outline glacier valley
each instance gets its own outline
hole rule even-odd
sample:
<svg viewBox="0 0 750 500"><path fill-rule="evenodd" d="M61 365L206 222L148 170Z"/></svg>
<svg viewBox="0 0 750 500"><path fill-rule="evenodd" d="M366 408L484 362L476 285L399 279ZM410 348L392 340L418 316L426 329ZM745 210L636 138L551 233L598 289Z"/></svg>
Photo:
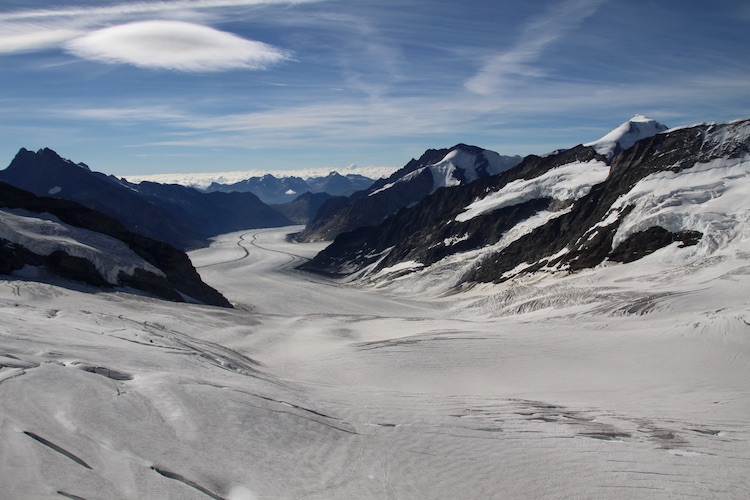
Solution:
<svg viewBox="0 0 750 500"><path fill-rule="evenodd" d="M0 481L4 498L317 499L386 498L747 498L750 494L750 240L745 239L702 260L679 263L670 245L632 264L604 265L572 274L560 273L440 294L410 274L383 286L317 277L294 269L322 249L323 243L289 243L284 237L299 227L227 233L189 256L203 279L233 302L235 309L173 303L126 293L88 293L14 277L0 285Z"/></svg>

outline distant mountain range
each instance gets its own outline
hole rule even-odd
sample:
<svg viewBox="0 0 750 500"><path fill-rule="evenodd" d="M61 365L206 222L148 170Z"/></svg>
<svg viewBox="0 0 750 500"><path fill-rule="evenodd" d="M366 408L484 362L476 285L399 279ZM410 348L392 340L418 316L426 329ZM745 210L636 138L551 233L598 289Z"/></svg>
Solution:
<svg viewBox="0 0 750 500"><path fill-rule="evenodd" d="M264 227L278 227L293 224L288 218L259 200L257 196L249 192L205 193L189 187L145 182L135 184L90 170L88 166L62 158L55 152L47 148L34 152L22 148L6 169L0 172L0 180L40 196L51 196L75 201L115 218L129 230L166 242L180 249L190 249L206 245L210 237L233 231Z"/></svg>
<svg viewBox="0 0 750 500"><path fill-rule="evenodd" d="M296 235L297 241L313 241L330 240L339 234L363 226L377 225L400 209L413 205L440 188L456 186L470 183L478 179L495 175L512 167L521 161L521 156L502 156L495 152L463 144L459 144L449 149L428 150L418 159L413 159L388 178L376 181L368 188L353 194L348 199L336 198L323 204L316 216L300 234Z"/></svg>
<svg viewBox="0 0 750 500"><path fill-rule="evenodd" d="M437 190L414 205L400 210L376 225L364 225L338 235L332 244L302 267L312 271L378 281L398 279L406 275L439 277L441 287L448 289L479 282L501 282L541 272L570 272L607 263L635 261L667 247L671 249L663 258L687 258L710 253L742 235L750 216L747 200L750 190L750 120L671 129L639 115L599 140L545 156L528 156L511 169L448 189Z"/></svg>
<svg viewBox="0 0 750 500"><path fill-rule="evenodd" d="M390 176L373 182L361 176L332 174L316 179L257 177L229 185L213 185L207 192L183 186L143 182L135 184L90 170L85 164L65 160L48 148L33 152L21 149L8 168L0 172L0 181L44 197L71 200L104 214L96 226L99 232L112 221L115 235L139 233L185 250L205 245L212 236L232 231L308 223L295 237L299 241L334 241L302 268L314 272L380 282L408 276L439 278L440 286L447 290L473 283L505 281L541 272L571 272L603 264L635 261L668 247L671 256L707 255L738 237L750 216L747 205L750 146L750 120L671 128L638 114L598 140L541 156L510 157L462 143L451 148L429 150ZM3 215L6 224L30 227L1 236L6 259L16 271L26 264L47 266L64 276L82 264L91 282L95 266L104 286L134 282L132 271L158 265L142 255L148 265L107 264L118 272L99 269L104 261L78 262L80 251L42 245L43 237L25 248L20 235L46 229L44 223L10 211ZM263 192L266 199L293 197L289 202L269 206L249 190ZM2 196L19 197L6 186ZM24 208L5 202L10 209ZM59 216L64 224L76 225Z"/></svg>
<svg viewBox="0 0 750 500"><path fill-rule="evenodd" d="M307 193L326 193L332 196L348 196L356 192L370 187L374 180L357 174L350 174L342 175L336 172L332 172L326 176L320 177L312 177L305 179L293 176L287 177L276 177L270 174L259 177L252 177L232 184L213 183L206 187L205 192L251 192L260 198L264 203L277 205L291 202L301 195Z"/></svg>
<svg viewBox="0 0 750 500"><path fill-rule="evenodd" d="M346 199L346 197L339 197L333 196L325 192L318 193L306 192L290 202L271 206L290 220L297 224L303 225L314 219L321 207L323 205L333 199Z"/></svg>

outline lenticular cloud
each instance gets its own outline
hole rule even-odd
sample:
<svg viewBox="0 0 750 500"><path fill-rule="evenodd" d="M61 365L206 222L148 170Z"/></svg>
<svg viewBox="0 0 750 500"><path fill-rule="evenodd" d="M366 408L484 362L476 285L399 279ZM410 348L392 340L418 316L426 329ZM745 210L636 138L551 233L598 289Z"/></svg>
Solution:
<svg viewBox="0 0 750 500"><path fill-rule="evenodd" d="M142 21L104 28L75 39L66 44L66 49L78 57L112 64L125 63L145 68L162 69L191 72L218 71L238 68L251 69L262 69L289 58L285 51L260 42L248 40L235 35L208 27L180 21Z"/></svg>

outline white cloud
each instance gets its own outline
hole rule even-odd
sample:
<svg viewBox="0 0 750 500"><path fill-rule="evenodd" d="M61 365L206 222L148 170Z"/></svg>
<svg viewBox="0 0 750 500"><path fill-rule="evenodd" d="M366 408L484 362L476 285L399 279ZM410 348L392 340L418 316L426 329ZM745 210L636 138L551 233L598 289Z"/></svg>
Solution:
<svg viewBox="0 0 750 500"><path fill-rule="evenodd" d="M62 27L58 26L48 26L44 24L29 22L21 22L19 23L0 23L0 53L10 53L31 52L44 49L51 46L58 46L70 39L82 35L82 31L69 26Z"/></svg>
<svg viewBox="0 0 750 500"><path fill-rule="evenodd" d="M636 112L643 112L665 120L669 111L685 109L684 103L704 102L705 86L687 84L681 79L673 83L647 82L603 88L595 83L584 84L562 83L556 85L554 93L545 93L533 87L509 96L494 94L488 96L464 95L459 97L447 95L430 95L360 100L330 100L299 105L278 102L261 110L232 113L217 112L193 102L152 103L140 102L124 107L65 107L53 110L55 117L138 127L159 126L163 131L151 136L153 140L140 146L229 147L255 148L315 146L346 141L368 143L395 138L445 135L469 142L480 140L471 137L497 134L498 142L512 141L510 136L527 135L530 125L523 125L524 119L533 121L541 117L555 117L548 125L533 124L535 141L545 141L532 152L541 152L572 145L564 141L549 143L571 131L571 120L587 110L606 110L624 119ZM565 120L562 130L552 130L554 139L545 138L544 134L560 124L561 117ZM735 91L748 93L738 78ZM502 153L529 153L525 149L506 151ZM592 141L602 134L597 131L589 136Z"/></svg>
<svg viewBox="0 0 750 500"><path fill-rule="evenodd" d="M100 31L130 22L151 20L156 16L163 20L190 20L205 19L204 13L208 11L213 13L222 12L226 13L228 9L255 6L285 5L316 2L324 0L174 0L166 1L119 3L89 7L68 7L0 12L0 53L21 53L60 48L70 44L74 53L79 50L91 58L104 59L106 54L101 54L86 45L87 36L114 37L117 33ZM235 58L234 63L225 62L230 67L237 67L238 59L244 67L264 67L283 56L282 51L258 43L245 40L237 51L232 51L231 56ZM216 36L197 34L199 41L217 40ZM128 55L120 53L121 59L128 62ZM123 30L118 34L127 36L128 30ZM148 40L155 39L152 33ZM185 33L179 30L172 33ZM82 37L83 42L77 42ZM131 35L136 32L130 30Z"/></svg>
<svg viewBox="0 0 750 500"><path fill-rule="evenodd" d="M173 0L169 1L135 2L114 4L92 7L70 7L15 11L0 13L0 22L15 21L26 21L36 19L82 18L115 19L127 16L194 9L206 9L262 5L315 3L324 0Z"/></svg>
<svg viewBox="0 0 750 500"><path fill-rule="evenodd" d="M75 118L93 120L100 120L123 123L134 123L148 121L174 122L179 120L183 120L187 118L186 114L172 107L163 105L154 104L146 106L114 107L102 107L68 108L53 110L52 114L61 117Z"/></svg>
<svg viewBox="0 0 750 500"><path fill-rule="evenodd" d="M139 21L100 29L70 41L65 45L66 49L78 57L111 64L124 63L146 68L196 72L225 70L235 68L262 69L287 59L288 55L285 51L257 41L249 40L205 26L179 21Z"/></svg>
<svg viewBox="0 0 750 500"><path fill-rule="evenodd" d="M543 74L541 70L533 65L539 59L546 48L580 25L587 18L593 14L607 0L565 0L524 26L519 40L510 50L495 54L488 58L479 72L467 81L465 85L470 91L485 95L495 92L502 85L512 81L519 82L528 77L536 77Z"/></svg>

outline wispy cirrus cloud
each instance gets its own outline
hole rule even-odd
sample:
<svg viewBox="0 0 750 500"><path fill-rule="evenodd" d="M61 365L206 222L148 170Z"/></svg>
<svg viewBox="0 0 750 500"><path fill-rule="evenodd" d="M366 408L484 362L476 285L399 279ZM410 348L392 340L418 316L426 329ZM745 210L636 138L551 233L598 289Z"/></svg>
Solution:
<svg viewBox="0 0 750 500"><path fill-rule="evenodd" d="M86 120L92 120L115 121L123 123L153 122L172 123L186 120L189 116L185 111L174 106L151 104L147 105L135 105L124 107L67 107L49 110L50 114L58 118L72 118Z"/></svg>
<svg viewBox="0 0 750 500"><path fill-rule="evenodd" d="M298 105L279 105L264 110L230 113L213 110L206 106L184 101L165 105L151 105L146 102L137 102L131 107L92 107L59 109L55 115L71 120L93 121L141 128L151 124L158 129L143 146L220 147L262 148L273 147L310 147L321 144L352 143L369 143L405 137L433 137L443 135L453 137L455 141L477 141L481 136L483 147L491 147L486 136L495 136L494 141L505 141L504 135L518 133L523 121L533 122L536 132L542 137L546 126L537 122L542 117L575 116L589 110L608 110L618 119L625 119L637 112L651 114L658 109L659 119L671 116L687 102L699 103L706 83L700 79L693 82L679 81L683 86L646 82L601 88L598 84L562 83L557 85L554 93L541 93L534 88L508 96L496 94L478 99L470 95L437 98L430 95L359 100L355 99L309 103ZM565 142L551 143L546 138L533 152L544 153L547 149L573 145ZM739 89L743 82L738 78L729 90ZM512 149L508 153L523 153L530 152ZM566 121L564 128L569 129L572 125Z"/></svg>
<svg viewBox="0 0 750 500"><path fill-rule="evenodd" d="M80 7L76 6L68 7L0 12L0 22L16 21L20 22L44 19L79 18L83 17L87 18L108 19L121 18L126 16L162 13L173 11L182 11L194 9L209 9L229 7L300 4L309 3L316 3L324 0L169 0L164 1L144 2L133 2L117 4L111 4L95 7Z"/></svg>
<svg viewBox="0 0 750 500"><path fill-rule="evenodd" d="M18 22L8 23L0 22L0 53L14 53L31 52L61 45L66 42L84 33L81 29L70 27L48 26L43 23L33 22Z"/></svg>
<svg viewBox="0 0 750 500"><path fill-rule="evenodd" d="M494 54L487 59L481 69L465 83L466 88L478 94L490 94L508 82L523 80L527 78L541 76L544 72L535 65L546 49L569 33L595 12L607 0L564 0L524 26L518 42L507 51Z"/></svg>

